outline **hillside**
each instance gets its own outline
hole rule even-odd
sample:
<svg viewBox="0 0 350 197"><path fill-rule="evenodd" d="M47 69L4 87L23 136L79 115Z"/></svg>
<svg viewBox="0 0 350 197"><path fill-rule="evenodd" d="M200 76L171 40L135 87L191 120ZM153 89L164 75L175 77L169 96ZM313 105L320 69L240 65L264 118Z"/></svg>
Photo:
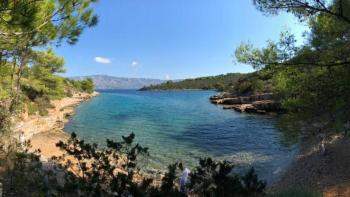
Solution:
<svg viewBox="0 0 350 197"><path fill-rule="evenodd" d="M192 79L188 79L181 81L176 82L172 81L168 81L165 83L143 87L141 90L175 90L196 89L215 89L221 91L226 90L231 88L236 84L239 79L247 75L248 74L234 73L230 73L228 74L213 76L203 77Z"/></svg>
<svg viewBox="0 0 350 197"><path fill-rule="evenodd" d="M70 79L77 80L81 80L89 78L93 80L96 89L139 89L145 86L160 84L165 82L164 80L156 79L136 78L115 77L106 75L94 75L90 76L85 76L73 77Z"/></svg>

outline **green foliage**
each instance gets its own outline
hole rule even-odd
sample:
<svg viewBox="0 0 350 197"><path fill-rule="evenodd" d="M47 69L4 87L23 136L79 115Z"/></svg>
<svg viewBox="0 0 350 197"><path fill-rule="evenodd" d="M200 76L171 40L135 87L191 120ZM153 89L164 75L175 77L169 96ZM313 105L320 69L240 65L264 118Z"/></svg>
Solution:
<svg viewBox="0 0 350 197"><path fill-rule="evenodd" d="M56 75L58 73L64 72L64 62L63 58L56 56L50 46L51 44L59 45L64 41L70 44L76 43L78 38L85 28L94 26L97 22L97 18L94 14L91 6L97 0L77 0L67 1L45 0L34 0L32 1L21 0L17 1L4 1L0 3L0 40L1 44L0 51L0 99L10 99L9 108L10 112L14 113L17 105L21 104L18 100L23 96L20 94L28 94L28 99L33 100L41 96L47 96L53 99L59 99L66 95L65 87L63 78ZM86 84L88 90L92 84Z"/></svg>
<svg viewBox="0 0 350 197"><path fill-rule="evenodd" d="M350 11L347 9L350 5L350 1L336 0L331 1L323 0L272 0L274 1L268 0L253 0L254 4L256 5L257 9L265 13L270 14L277 14L282 11L285 11L293 13L296 16L302 21L305 21L314 16L321 13L325 13L332 16L337 18L342 21L350 23Z"/></svg>
<svg viewBox="0 0 350 197"><path fill-rule="evenodd" d="M11 74L11 66L5 62L0 62L0 100L4 100L9 98L10 96L11 82L10 78Z"/></svg>
<svg viewBox="0 0 350 197"><path fill-rule="evenodd" d="M165 173L160 186L153 185L153 180L148 178L140 178L139 167L140 161L140 157L148 157L148 149L134 143L135 138L134 134L122 137L122 141L107 140L107 147L100 150L96 144L89 144L77 138L76 134L72 133L70 139L66 142L60 142L56 145L61 148L66 154L60 157L52 157L53 161L59 162L59 166L56 166L44 164L39 161L40 156L39 152L30 153L26 150L19 150L19 143L14 146L0 149L1 165L6 171L2 174L4 194L8 196L120 196L145 196L160 197L164 196L175 197L187 196L179 191L177 182L180 169L183 170L182 164L177 163L169 166L169 170ZM190 176L188 187L189 191L195 196L262 196L264 193L265 184L257 179L254 170L250 170L247 174L243 176L237 175L232 173L233 165L226 161L216 162L208 158L200 160L200 164ZM52 166L48 168L42 165Z"/></svg>
<svg viewBox="0 0 350 197"><path fill-rule="evenodd" d="M201 159L199 163L200 164L192 174L191 172L191 181L189 186L194 192L200 196L216 197L243 196L260 196L263 194L266 184L266 183L258 180L256 175L254 169L251 169L246 175L242 176L231 174L234 167L230 162L224 161L220 162L216 162L209 158Z"/></svg>
<svg viewBox="0 0 350 197"><path fill-rule="evenodd" d="M94 89L94 84L92 80L93 79L88 79L81 81L81 89L85 92L89 93L93 93Z"/></svg>
<svg viewBox="0 0 350 197"><path fill-rule="evenodd" d="M65 91L64 80L62 77L58 76L50 75L52 76L49 76L44 79L43 78L43 83L44 83L46 88L46 92L45 93L52 99L59 99L64 97L65 95Z"/></svg>
<svg viewBox="0 0 350 197"><path fill-rule="evenodd" d="M233 86L233 87L230 91L237 94L243 95L247 95L266 92L274 92L275 90L272 80L272 78L270 74L263 71L259 71L259 72L250 73L245 76L240 78Z"/></svg>
<svg viewBox="0 0 350 197"><path fill-rule="evenodd" d="M89 79L81 80L74 80L66 79L66 83L68 87L69 85L73 90L78 91L89 93L93 93L95 88L94 85L93 80L88 78Z"/></svg>
<svg viewBox="0 0 350 197"><path fill-rule="evenodd" d="M32 74L33 78L38 79L40 79L46 76L51 75L57 73L62 73L65 71L63 67L64 63L64 59L55 55L52 49L48 49L47 51L40 51L35 53L33 57L34 64L31 67Z"/></svg>
<svg viewBox="0 0 350 197"><path fill-rule="evenodd" d="M4 133L9 131L11 123L10 120L10 116L9 112L5 107L0 105L0 134L4 134Z"/></svg>
<svg viewBox="0 0 350 197"><path fill-rule="evenodd" d="M181 163L176 163L168 166L168 173L167 171L162 179L162 183L156 196L162 196L177 197L186 196L186 195L180 192L177 187L175 183L175 182L177 179L178 170L183 168Z"/></svg>
<svg viewBox="0 0 350 197"><path fill-rule="evenodd" d="M69 172L65 178L66 182L64 187L60 191L69 193L71 195L81 193L86 195L91 194L100 196L104 196L115 192L123 196L130 194L135 195L144 196L146 191L142 189L150 189L150 180L144 178L141 185L134 181L134 177L138 172L137 164L138 158L142 155L148 155L148 149L143 147L138 144L134 145L133 143L135 135L131 133L129 136L123 137L123 141L118 142L118 141L107 140L107 149L97 150L97 144L90 145L79 139L73 132L67 143L61 141L56 145L73 157L77 162L69 162L63 166ZM72 173L75 169L79 169L78 174L82 175L78 177ZM64 156L59 158L52 158L55 160L60 161L65 160ZM66 188L71 188L67 192ZM119 170L115 170L117 166Z"/></svg>
<svg viewBox="0 0 350 197"><path fill-rule="evenodd" d="M266 48L256 49L250 44L243 44L236 51L236 56L239 62L253 65L254 68L270 73L275 91L280 95L284 106L289 112L298 114L297 117L309 126L316 125L327 132L338 132L344 130L344 125L349 121L350 113L350 109L347 101L350 97L350 60L348 55L350 52L349 46L350 34L350 21L347 20L349 16L350 4L345 1L333 1L326 4L324 1L305 0L301 1L291 1L279 0L275 1L253 0L258 9L264 12L275 14L280 11L285 10L292 12L303 20L307 20L311 31L308 35L305 44L297 47L295 37L289 33L282 33L280 41L276 43L269 41Z"/></svg>
<svg viewBox="0 0 350 197"><path fill-rule="evenodd" d="M245 74L235 73L230 73L230 74L215 76L207 77L203 77L192 79L188 79L176 82L172 81L168 81L165 83L158 85L150 85L152 86L142 88L142 90L177 90L196 89L200 89L207 90L211 89L221 91L227 90L233 87L235 83L239 80L238 79L244 76L245 76Z"/></svg>

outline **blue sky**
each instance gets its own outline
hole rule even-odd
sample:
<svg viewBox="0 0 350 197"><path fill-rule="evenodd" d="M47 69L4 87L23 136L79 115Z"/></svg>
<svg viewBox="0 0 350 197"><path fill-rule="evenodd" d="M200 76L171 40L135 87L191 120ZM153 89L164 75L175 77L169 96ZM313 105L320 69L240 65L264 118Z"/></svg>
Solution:
<svg viewBox="0 0 350 197"><path fill-rule="evenodd" d="M268 39L277 40L281 31L290 30L298 36L307 28L299 23L292 15L283 14L276 17L268 17L257 11L250 0L134 0L101 0L94 7L100 19L98 26L85 30L78 43L74 46L64 45L56 49L57 53L65 58L67 71L65 76L77 76L99 74L104 74L123 77L140 77L164 79L177 79L222 74L230 72L252 72L252 67L245 65L235 65L233 54L235 49L244 41L249 41L259 47L263 47Z"/></svg>

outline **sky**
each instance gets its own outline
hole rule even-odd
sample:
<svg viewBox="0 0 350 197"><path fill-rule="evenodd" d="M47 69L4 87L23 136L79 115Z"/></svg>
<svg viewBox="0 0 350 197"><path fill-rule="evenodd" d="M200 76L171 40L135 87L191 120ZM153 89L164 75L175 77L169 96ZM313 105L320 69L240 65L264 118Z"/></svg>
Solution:
<svg viewBox="0 0 350 197"><path fill-rule="evenodd" d="M250 72L254 70L248 65L237 64L233 55L236 48L243 42L250 42L258 47L263 47L267 40L278 40L281 31L289 30L296 35L300 42L302 42L302 33L306 30L306 26L299 23L292 15L284 14L277 16L266 16L256 10L251 0L121 0L101 0L93 7L99 18L99 24L95 27L84 30L79 42L73 46L65 44L55 50L61 56L65 57L66 71L65 76L82 76L100 74L122 77L137 77L163 79L180 79L214 75L236 72Z"/></svg>

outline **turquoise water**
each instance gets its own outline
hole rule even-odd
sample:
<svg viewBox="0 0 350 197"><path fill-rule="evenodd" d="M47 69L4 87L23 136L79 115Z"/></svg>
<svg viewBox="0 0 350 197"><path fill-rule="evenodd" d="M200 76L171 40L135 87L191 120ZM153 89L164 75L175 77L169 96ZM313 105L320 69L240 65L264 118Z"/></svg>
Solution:
<svg viewBox="0 0 350 197"><path fill-rule="evenodd" d="M269 181L276 179L283 171L295 153L296 146L284 143L284 133L276 127L277 119L274 117L243 114L228 110L224 110L220 107L211 104L207 98L216 93L212 91L177 91L149 92L130 90L114 90L112 91L102 91L101 95L81 105L76 109L76 113L65 127L66 132L75 132L82 138L90 142L96 142L102 145L106 138L119 139L121 135L126 135L132 132L136 134L136 141L142 145L150 148L151 157L144 163L146 168L165 169L168 164L179 161L190 167L194 166L200 157L210 156L219 159L225 159L236 162L240 166L255 166L260 176Z"/></svg>

